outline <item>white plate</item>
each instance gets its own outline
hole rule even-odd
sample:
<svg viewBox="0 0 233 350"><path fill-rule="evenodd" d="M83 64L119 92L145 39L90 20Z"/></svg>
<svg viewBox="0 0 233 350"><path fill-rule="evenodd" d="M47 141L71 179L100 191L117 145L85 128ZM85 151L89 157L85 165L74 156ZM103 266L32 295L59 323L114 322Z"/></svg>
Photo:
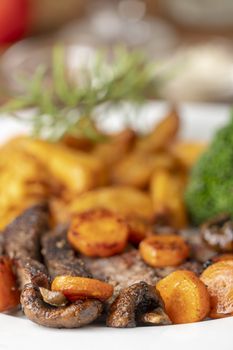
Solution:
<svg viewBox="0 0 233 350"><path fill-rule="evenodd" d="M35 350L51 349L60 350L72 349L89 350L112 350L127 349L140 350L138 349L153 350L158 349L165 350L169 349L178 350L188 349L189 350L196 350L208 348L212 350L233 350L233 317L229 318L209 321L192 324L154 327L147 327L131 329L113 329L105 327L90 326L74 330L61 330L44 328L34 324L27 319L1 314L0 317L0 350L16 350L14 349ZM181 137L186 139L199 140L209 140L217 128L221 126L227 121L229 113L229 107L225 105L187 104L181 106L180 110L182 119L182 124ZM168 107L163 103L151 103L146 106L140 111L140 115L135 122L137 127L145 129L154 122L163 116ZM11 136L20 133L25 128L3 117L0 121L0 141L5 140ZM104 123L106 128L116 129L120 127L119 116L119 112L112 113L109 119ZM133 120L135 118L130 115L129 119Z"/></svg>

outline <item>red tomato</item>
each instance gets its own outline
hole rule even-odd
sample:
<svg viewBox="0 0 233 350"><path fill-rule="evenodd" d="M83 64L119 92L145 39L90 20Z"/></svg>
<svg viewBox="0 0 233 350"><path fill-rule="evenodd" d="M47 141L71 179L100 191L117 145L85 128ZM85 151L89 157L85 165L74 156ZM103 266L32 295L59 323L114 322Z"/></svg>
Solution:
<svg viewBox="0 0 233 350"><path fill-rule="evenodd" d="M0 0L0 44L13 42L23 37L27 29L28 17L28 11L29 5L28 7L29 0Z"/></svg>

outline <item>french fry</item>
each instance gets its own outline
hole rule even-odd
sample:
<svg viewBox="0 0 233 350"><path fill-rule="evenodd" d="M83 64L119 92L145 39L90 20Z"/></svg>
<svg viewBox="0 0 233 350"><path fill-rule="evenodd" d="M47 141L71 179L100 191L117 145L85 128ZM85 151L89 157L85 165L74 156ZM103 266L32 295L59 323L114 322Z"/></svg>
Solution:
<svg viewBox="0 0 233 350"><path fill-rule="evenodd" d="M113 183L118 185L122 185L131 186L141 189L143 189L147 187L154 170L161 167L168 169L173 169L176 165L174 157L169 154L164 152L155 153L146 153L137 151L133 151L120 160L113 168L111 178Z"/></svg>
<svg viewBox="0 0 233 350"><path fill-rule="evenodd" d="M165 169L160 169L155 171L152 177L150 186L154 212L155 220L156 221L173 227L179 229L187 226L187 216L185 207L183 199L184 183L183 177L178 174L173 174Z"/></svg>
<svg viewBox="0 0 233 350"><path fill-rule="evenodd" d="M220 261L213 264L206 268L202 274L201 279L206 286L210 295L210 303L211 307L210 316L212 318L220 318L233 315L233 260L226 260L224 261Z"/></svg>
<svg viewBox="0 0 233 350"><path fill-rule="evenodd" d="M175 138L179 129L179 117L176 111L172 111L158 124L157 124L151 134L145 136L140 139L139 140L136 145L136 149L137 149L144 152L152 152L167 148Z"/></svg>
<svg viewBox="0 0 233 350"><path fill-rule="evenodd" d="M193 272L184 270L176 271L170 274L166 277L162 279L157 283L156 288L159 292L164 302L166 312L173 323L176 324L188 323L197 322L202 320L208 315L210 306L209 295L207 289L204 284Z"/></svg>
<svg viewBox="0 0 233 350"><path fill-rule="evenodd" d="M1 256L0 259L0 312L3 312L11 309L16 307L19 303L20 294L17 288L16 283L16 279L12 271L12 267L11 260L7 257Z"/></svg>
<svg viewBox="0 0 233 350"><path fill-rule="evenodd" d="M51 287L52 291L59 291L63 293L67 299L73 302L80 299L92 298L97 299L104 301L108 299L112 296L113 292L113 287L109 284L96 279L86 278L82 277L64 276L57 276L53 281Z"/></svg>
<svg viewBox="0 0 233 350"><path fill-rule="evenodd" d="M106 257L114 255L123 251L127 242L129 231L127 223L117 215L105 209L94 209L76 215L73 219L70 227L68 231L68 240L73 247L86 256L97 257Z"/></svg>
<svg viewBox="0 0 233 350"><path fill-rule="evenodd" d="M145 238L139 245L139 251L142 258L147 264L154 267L158 267L175 266L179 265L187 259L189 255L189 247L182 237L172 234L166 235L156 235Z"/></svg>
<svg viewBox="0 0 233 350"><path fill-rule="evenodd" d="M180 162L183 166L189 170L190 169L191 169L198 159L203 153L207 148L207 144L202 142L192 142L178 141L175 143L171 145L170 151Z"/></svg>

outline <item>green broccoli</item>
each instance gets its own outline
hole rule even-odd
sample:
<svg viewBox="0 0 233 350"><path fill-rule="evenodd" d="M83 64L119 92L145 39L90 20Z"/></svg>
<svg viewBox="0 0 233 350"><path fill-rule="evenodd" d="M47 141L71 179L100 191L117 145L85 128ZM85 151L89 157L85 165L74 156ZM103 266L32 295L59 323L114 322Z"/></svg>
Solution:
<svg viewBox="0 0 233 350"><path fill-rule="evenodd" d="M194 224L199 224L209 218L221 213L229 213L233 216L233 118L231 118L230 122L223 128L218 131L214 137L208 149L200 158L195 165L192 171L185 195L185 199L190 216Z"/></svg>

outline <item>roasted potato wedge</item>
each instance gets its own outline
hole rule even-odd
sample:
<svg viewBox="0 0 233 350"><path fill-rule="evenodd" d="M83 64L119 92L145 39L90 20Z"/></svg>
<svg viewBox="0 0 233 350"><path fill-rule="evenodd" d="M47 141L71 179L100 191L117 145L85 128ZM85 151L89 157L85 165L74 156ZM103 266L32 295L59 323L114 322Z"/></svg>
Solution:
<svg viewBox="0 0 233 350"><path fill-rule="evenodd" d="M110 167L117 163L121 158L125 156L132 147L134 143L136 135L134 131L130 129L126 129L121 132L117 134L108 136L105 142L98 143L93 150L92 154L96 157L95 158L99 159L108 167Z"/></svg>
<svg viewBox="0 0 233 350"><path fill-rule="evenodd" d="M156 153L147 153L136 151L134 151L127 155L113 167L112 172L111 179L114 184L121 185L132 186L140 189L144 189L148 186L150 179L155 169L163 167L167 169L172 169L176 166L176 162L173 156L169 154L164 152Z"/></svg>
<svg viewBox="0 0 233 350"><path fill-rule="evenodd" d="M73 215L92 209L100 208L104 208L114 212L124 217L130 217L135 216L149 221L153 219L153 211L152 202L149 196L145 193L133 188L129 187L122 187L108 187L96 189L85 193L79 196L71 203L70 210Z"/></svg>
<svg viewBox="0 0 233 350"><path fill-rule="evenodd" d="M77 214L73 219L70 227L68 231L68 240L73 247L84 255L94 257L105 257L112 256L123 251L127 243L129 232L129 228L126 222L120 217L105 209L92 209L92 210Z"/></svg>
<svg viewBox="0 0 233 350"><path fill-rule="evenodd" d="M0 229L3 229L13 218L21 213L26 208L36 203L46 200L50 194L49 176L40 163L32 156L20 150L9 147L5 149L5 145L0 151L0 191L1 195L0 198Z"/></svg>
<svg viewBox="0 0 233 350"><path fill-rule="evenodd" d="M178 132L180 123L178 114L173 110L163 119L156 125L154 129L150 134L143 137L137 141L136 145L136 149L145 152L152 152L167 148L176 137Z"/></svg>
<svg viewBox="0 0 233 350"><path fill-rule="evenodd" d="M180 162L184 167L188 169L188 170L192 168L192 167L200 156L204 153L207 148L207 144L206 143L196 142L192 142L178 141L172 145L170 149L170 151Z"/></svg>
<svg viewBox="0 0 233 350"><path fill-rule="evenodd" d="M164 169L160 169L155 171L152 177L150 186L154 213L155 217L155 221L178 229L187 226L187 215L183 198L184 186L184 181L183 176L178 173L172 173Z"/></svg>
<svg viewBox="0 0 233 350"><path fill-rule="evenodd" d="M71 197L103 184L106 178L103 164L93 156L80 151L74 151L60 144L53 144L45 141L30 139L32 138L20 138L10 142L16 147L23 150L23 151L36 158L49 173L53 179L53 182L60 184L60 192L67 197Z"/></svg>

